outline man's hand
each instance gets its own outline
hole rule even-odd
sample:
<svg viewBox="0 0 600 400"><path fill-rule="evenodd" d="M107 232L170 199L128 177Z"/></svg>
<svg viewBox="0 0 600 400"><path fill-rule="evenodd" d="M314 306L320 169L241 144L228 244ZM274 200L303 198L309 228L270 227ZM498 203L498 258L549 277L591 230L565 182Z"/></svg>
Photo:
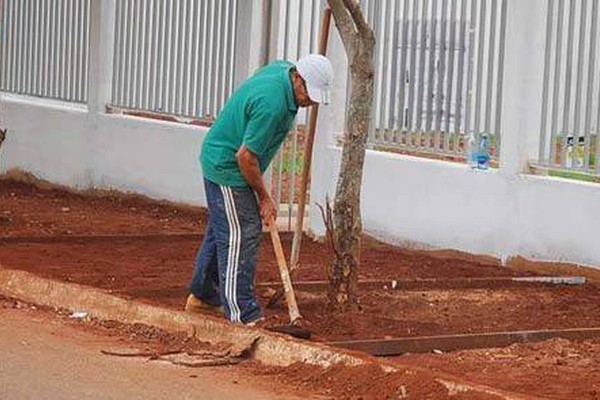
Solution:
<svg viewBox="0 0 600 400"><path fill-rule="evenodd" d="M242 174L244 178L257 194L259 199L260 214L265 224L268 224L277 217L277 208L272 198L266 188L264 184L256 155L243 145L236 154L236 158Z"/></svg>
<svg viewBox="0 0 600 400"><path fill-rule="evenodd" d="M267 225L271 223L276 220L277 216L277 208L271 196L269 196L260 199L260 214L265 224Z"/></svg>

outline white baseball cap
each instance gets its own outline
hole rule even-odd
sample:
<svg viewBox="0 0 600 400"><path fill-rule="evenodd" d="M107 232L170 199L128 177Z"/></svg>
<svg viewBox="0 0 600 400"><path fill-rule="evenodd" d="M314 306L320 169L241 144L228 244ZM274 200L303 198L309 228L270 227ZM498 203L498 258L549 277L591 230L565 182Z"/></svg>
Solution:
<svg viewBox="0 0 600 400"><path fill-rule="evenodd" d="M308 93L310 99L317 103L330 104L331 93L330 93L333 80L333 68L330 62L325 56L318 54L310 54L298 60L295 65L298 73L304 79Z"/></svg>

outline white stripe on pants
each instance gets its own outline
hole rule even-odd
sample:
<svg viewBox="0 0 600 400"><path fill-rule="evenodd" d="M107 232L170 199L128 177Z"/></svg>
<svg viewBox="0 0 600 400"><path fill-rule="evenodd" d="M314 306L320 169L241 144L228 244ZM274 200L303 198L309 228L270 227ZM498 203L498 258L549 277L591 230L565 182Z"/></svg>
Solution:
<svg viewBox="0 0 600 400"><path fill-rule="evenodd" d="M239 264L239 257L241 245L241 231L231 188L225 186L221 186L229 228L229 248L227 262L225 293L230 312L230 320L236 322L241 322L241 313L237 301L236 289L237 287L237 275Z"/></svg>

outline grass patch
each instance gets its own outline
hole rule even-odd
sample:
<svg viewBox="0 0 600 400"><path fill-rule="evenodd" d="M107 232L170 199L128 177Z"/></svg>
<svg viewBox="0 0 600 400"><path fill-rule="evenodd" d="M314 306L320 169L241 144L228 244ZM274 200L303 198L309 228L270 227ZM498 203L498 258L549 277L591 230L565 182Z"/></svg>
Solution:
<svg viewBox="0 0 600 400"><path fill-rule="evenodd" d="M550 176L568 179L586 182L595 183L600 183L600 177L598 176L585 173L581 172L550 169L547 174Z"/></svg>

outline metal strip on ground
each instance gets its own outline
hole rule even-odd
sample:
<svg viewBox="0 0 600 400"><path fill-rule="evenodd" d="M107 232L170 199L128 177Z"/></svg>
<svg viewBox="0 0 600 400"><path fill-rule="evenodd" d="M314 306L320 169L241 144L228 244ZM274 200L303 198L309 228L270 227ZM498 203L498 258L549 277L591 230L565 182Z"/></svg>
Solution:
<svg viewBox="0 0 600 400"><path fill-rule="evenodd" d="M435 350L444 351L451 351L483 348L504 347L516 343L527 343L543 341L555 338L561 338L571 340L582 340L600 338L600 327L595 328L585 328L550 330L522 331L454 335L397 338L393 339L340 341L326 343L329 345L350 350L365 352L374 356L396 356L408 353L427 353Z"/></svg>
<svg viewBox="0 0 600 400"><path fill-rule="evenodd" d="M524 277L489 277L467 278L433 279L395 280L384 279L362 280L357 283L362 290L379 289L414 290L443 289L465 289L488 288L496 285L504 287L512 287L538 285L582 285L586 283L586 278L582 276L528 276ZM315 292L322 292L326 290L329 284L327 281L295 281L293 286L300 290ZM282 284L278 282L267 282L265 283L258 283L256 287L264 287L279 288Z"/></svg>

